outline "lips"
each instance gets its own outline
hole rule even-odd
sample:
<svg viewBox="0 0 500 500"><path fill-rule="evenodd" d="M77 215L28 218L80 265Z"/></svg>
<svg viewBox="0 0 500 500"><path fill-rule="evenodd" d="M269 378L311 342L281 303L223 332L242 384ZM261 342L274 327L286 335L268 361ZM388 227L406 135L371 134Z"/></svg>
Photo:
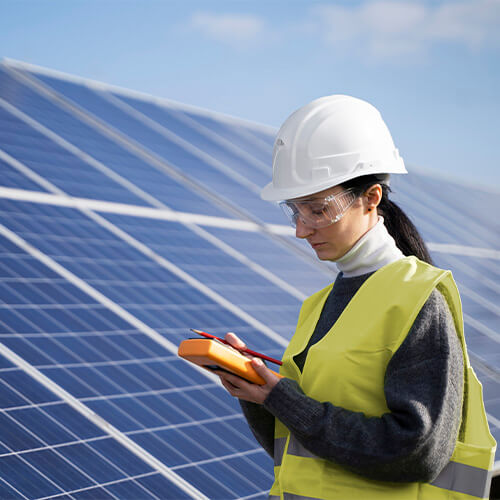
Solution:
<svg viewBox="0 0 500 500"><path fill-rule="evenodd" d="M314 249L315 249L325 244L326 243L322 242L314 243L310 242L311 247Z"/></svg>

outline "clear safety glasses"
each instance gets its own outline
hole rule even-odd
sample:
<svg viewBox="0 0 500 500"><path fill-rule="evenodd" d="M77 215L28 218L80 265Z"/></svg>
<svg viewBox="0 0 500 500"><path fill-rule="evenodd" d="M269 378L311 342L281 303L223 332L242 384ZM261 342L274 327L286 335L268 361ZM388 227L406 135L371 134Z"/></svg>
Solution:
<svg viewBox="0 0 500 500"><path fill-rule="evenodd" d="M301 222L309 227L318 229L326 227L339 221L345 214L352 205L359 195L354 189L349 189L335 195L330 195L324 198L314 198L295 200L286 200L278 203L294 228L296 226L299 217Z"/></svg>

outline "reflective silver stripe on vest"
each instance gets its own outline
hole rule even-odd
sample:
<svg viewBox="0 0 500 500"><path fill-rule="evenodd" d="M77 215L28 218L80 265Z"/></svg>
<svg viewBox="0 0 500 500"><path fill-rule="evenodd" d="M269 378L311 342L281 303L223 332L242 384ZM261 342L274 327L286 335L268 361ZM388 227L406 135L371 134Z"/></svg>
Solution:
<svg viewBox="0 0 500 500"><path fill-rule="evenodd" d="M491 471L455 462L450 461L444 468L436 479L429 484L437 487L481 498L488 498L491 480ZM286 454L308 458L319 458L302 446L292 433ZM310 497L292 496L286 497L286 493L284 499L305 499Z"/></svg>
<svg viewBox="0 0 500 500"><path fill-rule="evenodd" d="M283 496L284 500L320 500L319 498L313 497L305 496L294 494L284 492Z"/></svg>
<svg viewBox="0 0 500 500"><path fill-rule="evenodd" d="M274 441L274 466L280 466L282 462L283 455L286 443L287 437L282 437L284 438L276 438Z"/></svg>
<svg viewBox="0 0 500 500"><path fill-rule="evenodd" d="M481 498L488 498L491 479L491 471L486 470L463 464L456 462L450 461L444 468L436 479L429 484L441 488Z"/></svg>
<svg viewBox="0 0 500 500"><path fill-rule="evenodd" d="M309 451L295 438L293 434L290 436L290 440L287 451L287 454L297 456L308 458L319 458L313 454Z"/></svg>
<svg viewBox="0 0 500 500"><path fill-rule="evenodd" d="M283 496L284 500L320 500L320 499L293 494L284 492ZM280 497L278 496L273 495L269 495L268 500L280 500Z"/></svg>

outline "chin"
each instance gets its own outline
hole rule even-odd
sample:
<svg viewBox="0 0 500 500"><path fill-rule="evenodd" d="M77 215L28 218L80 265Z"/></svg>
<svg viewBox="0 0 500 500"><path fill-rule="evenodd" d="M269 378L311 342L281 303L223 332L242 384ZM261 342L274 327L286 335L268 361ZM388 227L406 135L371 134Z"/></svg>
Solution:
<svg viewBox="0 0 500 500"><path fill-rule="evenodd" d="M334 261L338 258L339 258L335 253L326 249L317 249L319 250L315 250L317 256L319 260L326 261Z"/></svg>

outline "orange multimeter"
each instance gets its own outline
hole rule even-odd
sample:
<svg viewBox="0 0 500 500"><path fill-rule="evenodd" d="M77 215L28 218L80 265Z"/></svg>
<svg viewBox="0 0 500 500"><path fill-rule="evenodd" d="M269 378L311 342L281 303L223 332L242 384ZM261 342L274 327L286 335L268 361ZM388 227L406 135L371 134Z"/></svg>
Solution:
<svg viewBox="0 0 500 500"><path fill-rule="evenodd" d="M236 349L215 339L202 338L200 339L188 339L181 342L178 349L178 355L183 358L200 366L209 370L224 370L232 373L258 385L264 385L265 383L261 376L257 374L251 364L251 360ZM275 372L272 372L281 378L282 376Z"/></svg>

